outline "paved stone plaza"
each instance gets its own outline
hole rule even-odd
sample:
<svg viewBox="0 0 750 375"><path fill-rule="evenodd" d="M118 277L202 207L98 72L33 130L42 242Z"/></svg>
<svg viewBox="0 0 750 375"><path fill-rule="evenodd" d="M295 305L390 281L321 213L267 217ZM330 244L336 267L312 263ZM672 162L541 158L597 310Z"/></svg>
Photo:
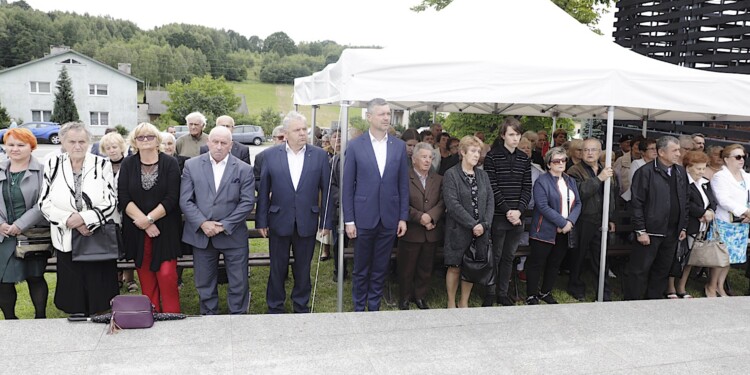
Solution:
<svg viewBox="0 0 750 375"><path fill-rule="evenodd" d="M152 329L123 331L115 335L107 335L105 325L93 323L70 323L63 319L45 320L0 321L0 341L4 342L0 360L0 374L265 374L269 373L372 374L466 374L557 373L594 374L612 373L627 374L746 374L750 372L750 297L728 298L527 306L396 312L292 315L219 316L190 318L183 321L157 322Z"/></svg>

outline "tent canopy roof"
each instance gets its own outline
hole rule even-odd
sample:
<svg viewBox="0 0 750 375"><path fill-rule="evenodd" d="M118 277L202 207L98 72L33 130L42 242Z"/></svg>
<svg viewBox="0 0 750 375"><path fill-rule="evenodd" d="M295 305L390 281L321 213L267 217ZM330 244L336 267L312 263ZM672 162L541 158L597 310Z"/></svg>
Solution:
<svg viewBox="0 0 750 375"><path fill-rule="evenodd" d="M295 80L294 103L302 105L338 104L345 101L359 107L376 96L388 100L392 108L409 110L549 116L556 112L560 117L584 118L606 117L607 106L615 106L616 119L640 120L646 117L651 120L728 121L750 121L750 76L704 71L680 67L643 56L622 47L590 31L548 0L504 0L500 1L458 0L443 10L425 17L408 28L417 31L402 39L403 44L382 49L346 49L339 61L312 75ZM471 20L466 27L450 27L463 20Z"/></svg>

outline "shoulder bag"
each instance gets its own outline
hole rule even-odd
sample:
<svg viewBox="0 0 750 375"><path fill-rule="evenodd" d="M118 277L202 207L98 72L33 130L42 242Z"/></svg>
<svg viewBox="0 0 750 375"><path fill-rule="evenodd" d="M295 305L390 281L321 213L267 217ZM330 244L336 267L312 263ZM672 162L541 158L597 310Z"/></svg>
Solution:
<svg viewBox="0 0 750 375"><path fill-rule="evenodd" d="M492 247L492 241L487 241L486 247L480 248L477 244L477 239L473 238L468 249L466 249L463 255L461 267L461 276L462 280L477 284L489 286L495 284L495 271ZM487 236L486 232L484 235Z"/></svg>
<svg viewBox="0 0 750 375"><path fill-rule="evenodd" d="M25 259L35 257L47 258L51 256L54 249L51 242L50 227L34 227L26 230L16 237L17 242L15 252L15 256L18 258Z"/></svg>
<svg viewBox="0 0 750 375"><path fill-rule="evenodd" d="M730 265L729 254L726 244L721 239L715 225L713 225L712 239L707 241L706 236L707 231L701 231L696 237L691 248L688 263L689 266L705 267L726 267Z"/></svg>
<svg viewBox="0 0 750 375"><path fill-rule="evenodd" d="M111 219L103 225L94 230L90 236L82 236L78 230L73 229L71 242L72 250L72 260L78 262L91 262L112 260L116 260L121 257L122 241L119 226Z"/></svg>
<svg viewBox="0 0 750 375"><path fill-rule="evenodd" d="M153 326L154 322L154 309L148 297L144 295L117 295L110 301L112 310L109 330L109 333L115 333L121 329L134 329L149 328Z"/></svg>

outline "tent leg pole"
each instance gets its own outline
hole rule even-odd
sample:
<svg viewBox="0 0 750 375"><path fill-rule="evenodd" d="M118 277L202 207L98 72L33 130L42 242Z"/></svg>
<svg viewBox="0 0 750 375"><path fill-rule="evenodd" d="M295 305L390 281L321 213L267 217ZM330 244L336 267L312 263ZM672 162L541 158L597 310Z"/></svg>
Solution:
<svg viewBox="0 0 750 375"><path fill-rule="evenodd" d="M648 117L646 116L643 117L642 128L642 135L644 138L647 137L647 131Z"/></svg>
<svg viewBox="0 0 750 375"><path fill-rule="evenodd" d="M338 265L337 282L337 312L343 312L344 265L344 247L345 236L343 210L339 209L338 231L338 252L336 261ZM342 182L343 180L345 152L348 142L348 112L349 102L342 102L340 107L339 128L341 131L339 142L341 142L341 150L339 154L339 175ZM343 186L339 183L340 188L339 197L339 207L343 208Z"/></svg>
<svg viewBox="0 0 750 375"><path fill-rule="evenodd" d="M603 192L603 205L601 229L600 263L597 301L603 302L604 298L604 283L607 276L607 241L609 226L609 211L610 205L616 202L610 202L611 178L608 178L605 182ZM605 162L605 168L610 168L612 164L613 127L614 125L614 106L609 106L608 111Z"/></svg>
<svg viewBox="0 0 750 375"><path fill-rule="evenodd" d="M554 132L556 131L557 127L557 116L555 115L553 115L552 120L553 120L551 132L550 136L554 137Z"/></svg>
<svg viewBox="0 0 750 375"><path fill-rule="evenodd" d="M311 131L312 137L308 138L308 143L314 145L315 130L317 126L317 110L320 106L314 105L312 107L311 123L312 127L312 133Z"/></svg>

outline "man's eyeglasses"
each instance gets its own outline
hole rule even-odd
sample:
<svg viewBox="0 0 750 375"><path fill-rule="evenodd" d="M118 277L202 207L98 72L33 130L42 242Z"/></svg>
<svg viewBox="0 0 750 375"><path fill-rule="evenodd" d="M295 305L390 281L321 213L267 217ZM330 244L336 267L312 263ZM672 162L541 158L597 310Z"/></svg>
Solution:
<svg viewBox="0 0 750 375"><path fill-rule="evenodd" d="M550 160L550 164L563 164L567 163L568 158L563 158L561 159L554 159Z"/></svg>
<svg viewBox="0 0 750 375"><path fill-rule="evenodd" d="M279 140L284 140L284 136L273 136L274 139Z"/></svg>
<svg viewBox="0 0 750 375"><path fill-rule="evenodd" d="M585 148L581 150L586 153L591 153L600 151L600 149L596 148Z"/></svg>
<svg viewBox="0 0 750 375"><path fill-rule="evenodd" d="M138 136L137 135L136 140L143 142L141 141L151 141L157 138L156 137L155 135L140 135L142 136Z"/></svg>
<svg viewBox="0 0 750 375"><path fill-rule="evenodd" d="M188 126L202 127L204 125L201 123L188 123Z"/></svg>

